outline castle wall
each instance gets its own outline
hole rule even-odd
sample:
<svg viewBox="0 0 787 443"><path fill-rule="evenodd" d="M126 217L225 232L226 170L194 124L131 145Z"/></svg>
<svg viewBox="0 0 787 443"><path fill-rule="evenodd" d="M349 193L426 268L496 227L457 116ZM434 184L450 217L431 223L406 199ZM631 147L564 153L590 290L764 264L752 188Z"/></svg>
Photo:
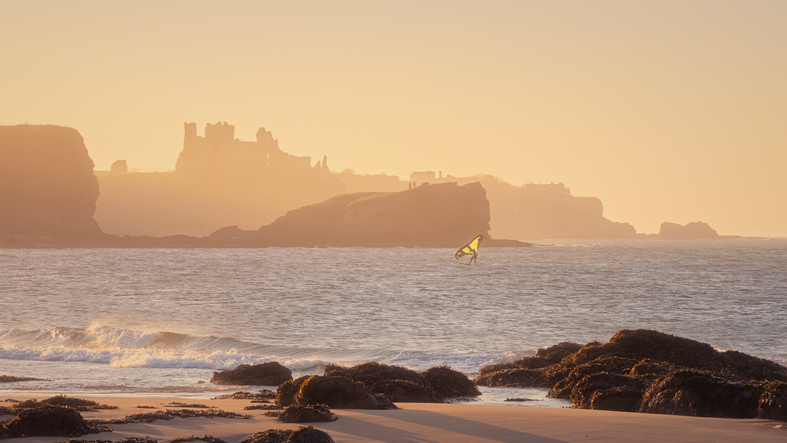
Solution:
<svg viewBox="0 0 787 443"><path fill-rule="evenodd" d="M256 135L257 141L241 141L234 138L235 127L224 122L213 124L206 124L204 137L197 135L196 123L184 123L184 146L176 164L176 172L183 176L199 182L211 181L218 178L254 177L269 171L304 173L316 173L311 166L311 158L295 156L279 150L278 140L274 139L270 131L260 128Z"/></svg>

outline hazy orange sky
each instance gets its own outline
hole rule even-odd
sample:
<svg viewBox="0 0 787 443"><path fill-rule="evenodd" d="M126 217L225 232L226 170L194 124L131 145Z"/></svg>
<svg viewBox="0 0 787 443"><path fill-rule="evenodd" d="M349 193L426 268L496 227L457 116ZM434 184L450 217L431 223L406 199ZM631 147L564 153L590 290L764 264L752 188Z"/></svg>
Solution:
<svg viewBox="0 0 787 443"><path fill-rule="evenodd" d="M79 129L97 169L106 170L115 159L127 159L130 168L172 168L182 147L183 122L197 122L201 136L206 122L226 121L236 126L236 137L251 141L260 125L273 132L284 151L319 159L326 154L332 170L394 174L406 179L410 171L433 170L459 176L488 172L514 184L563 181L575 195L600 197L608 219L631 222L639 232L657 232L661 222L705 221L722 234L787 236L787 4L783 1L389 1L308 1L285 2L239 1L0 1L0 98L0 124L57 124Z"/></svg>

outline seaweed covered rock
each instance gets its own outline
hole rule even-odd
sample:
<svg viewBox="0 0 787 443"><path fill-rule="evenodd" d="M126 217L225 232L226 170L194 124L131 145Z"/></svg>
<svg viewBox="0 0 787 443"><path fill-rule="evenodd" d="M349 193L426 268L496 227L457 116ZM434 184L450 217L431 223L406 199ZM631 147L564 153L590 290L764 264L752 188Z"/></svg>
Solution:
<svg viewBox="0 0 787 443"><path fill-rule="evenodd" d="M474 382L478 385L493 387L534 387L539 388L552 387L545 372L540 369L516 368L510 368L501 370L491 371L477 377Z"/></svg>
<svg viewBox="0 0 787 443"><path fill-rule="evenodd" d="M404 367L392 365L387 365L376 362L367 362L347 368L336 365L326 365L324 372L324 376L342 376L363 384L368 387L382 381L400 380L404 380L423 385L427 385L423 376L417 372Z"/></svg>
<svg viewBox="0 0 787 443"><path fill-rule="evenodd" d="M298 393L295 398L297 405L323 404L335 409L396 409L395 405L381 394L374 394L362 384L345 377L337 376L311 376L302 383Z"/></svg>
<svg viewBox="0 0 787 443"><path fill-rule="evenodd" d="M765 418L787 420L787 368L776 363L734 351L718 351L708 344L651 330L624 330L618 332L606 343L592 342L582 346L570 343L564 343L538 351L536 355L508 363L487 366L480 371L475 383L482 385L505 387L550 387L548 397L571 399L577 408L585 408L734 418L759 416Z"/></svg>
<svg viewBox="0 0 787 443"><path fill-rule="evenodd" d="M445 399L445 398L468 397L482 395L473 381L460 372L454 370L447 366L436 366L420 373L426 381L427 385Z"/></svg>
<svg viewBox="0 0 787 443"><path fill-rule="evenodd" d="M224 385L247 385L270 386L278 386L283 383L292 380L292 371L277 362L269 362L255 365L242 364L233 369L219 372L214 372L210 382L215 384Z"/></svg>
<svg viewBox="0 0 787 443"><path fill-rule="evenodd" d="M275 404L280 407L286 407L296 403L296 396L298 395L301 386L310 376L301 376L297 379L288 381L279 385L276 394Z"/></svg>
<svg viewBox="0 0 787 443"><path fill-rule="evenodd" d="M373 384L369 389L376 394L381 394L393 402L439 403L443 403L443 397L432 389L422 384L413 382L408 380L383 380Z"/></svg>
<svg viewBox="0 0 787 443"><path fill-rule="evenodd" d="M691 370L681 370L672 373L652 384L643 395L639 412L707 417L743 418L753 418L758 416L758 407L761 387L749 384L746 385L723 379L702 372Z"/></svg>
<svg viewBox="0 0 787 443"><path fill-rule="evenodd" d="M16 417L5 422L3 426L6 430L9 437L14 438L37 436L55 436L76 437L96 431L76 410L67 407L51 406L43 406L43 407L20 410Z"/></svg>
<svg viewBox="0 0 787 443"><path fill-rule="evenodd" d="M763 418L787 421L787 383L781 382L772 382L764 385L763 390L758 407L758 417Z"/></svg>
<svg viewBox="0 0 787 443"><path fill-rule="evenodd" d="M581 381L587 377L595 374L606 373L620 375L629 375L630 371L637 363L635 360L615 357L604 357L575 367L569 371L565 377L556 382L548 394L549 397L567 399L572 397L573 390Z"/></svg>
<svg viewBox="0 0 787 443"><path fill-rule="evenodd" d="M540 367L547 366L552 364L559 363L566 357L576 352L583 347L582 345L570 342L562 342L544 349L538 349L535 356L537 358L544 359L542 360L548 363Z"/></svg>
<svg viewBox="0 0 787 443"><path fill-rule="evenodd" d="M376 394L383 394L390 400L396 402L416 402L439 403L448 398L481 395L474 383L464 375L446 366L438 366L420 373L404 367L382 364L375 362L368 362L348 368L336 365L327 365L324 374L328 376L342 376L362 384Z"/></svg>
<svg viewBox="0 0 787 443"><path fill-rule="evenodd" d="M306 406L290 405L278 414L278 420L287 423L329 422L337 420L337 418L326 405L310 405Z"/></svg>
<svg viewBox="0 0 787 443"><path fill-rule="evenodd" d="M31 399L21 402L13 404L13 408L16 410L34 408L38 408L46 406L54 406L69 407L78 411L87 411L99 409L117 409L117 406L112 406L98 403L94 401L64 396L66 395L59 395L39 401L35 399Z"/></svg>
<svg viewBox="0 0 787 443"><path fill-rule="evenodd" d="M641 397L646 387L642 382L632 377L606 372L597 372L584 377L572 386L570 397L575 407L624 411L636 411Z"/></svg>
<svg viewBox="0 0 787 443"><path fill-rule="evenodd" d="M770 380L787 381L787 368L776 363L734 351L719 352L708 344L652 330L639 329L635 330L624 329L618 332L605 344L594 343L586 345L569 357L571 363L578 365L604 357L621 357L639 361L647 359L685 368L690 368L718 372L727 378L743 381L750 380Z"/></svg>
<svg viewBox="0 0 787 443"><path fill-rule="evenodd" d="M254 434L245 439L240 443L334 443L334 440L324 431L316 429L311 426L305 426L295 430L272 429Z"/></svg>
<svg viewBox="0 0 787 443"><path fill-rule="evenodd" d="M558 364L566 357L579 350L583 346L578 344L569 342L562 342L544 349L538 349L535 356L525 357L512 362L489 365L481 369L478 376L474 381L476 385L495 387L549 387L551 383L550 379L555 372L543 369Z"/></svg>

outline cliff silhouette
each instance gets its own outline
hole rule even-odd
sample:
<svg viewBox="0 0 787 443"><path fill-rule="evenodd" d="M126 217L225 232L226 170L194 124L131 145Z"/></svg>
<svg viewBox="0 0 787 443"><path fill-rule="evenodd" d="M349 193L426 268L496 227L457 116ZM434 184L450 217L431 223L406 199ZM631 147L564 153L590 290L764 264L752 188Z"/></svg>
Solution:
<svg viewBox="0 0 787 443"><path fill-rule="evenodd" d="M75 129L51 125L18 125L14 126L0 126L0 238L9 241L82 240L101 236L102 232L93 217L99 192L98 183L93 173L94 164L89 156L82 137Z"/></svg>

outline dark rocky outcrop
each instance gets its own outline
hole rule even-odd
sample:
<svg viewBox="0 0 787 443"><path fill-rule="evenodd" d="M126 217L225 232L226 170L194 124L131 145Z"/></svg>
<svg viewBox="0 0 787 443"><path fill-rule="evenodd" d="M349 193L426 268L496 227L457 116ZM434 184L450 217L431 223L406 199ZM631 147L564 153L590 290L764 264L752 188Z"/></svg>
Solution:
<svg viewBox="0 0 787 443"><path fill-rule="evenodd" d="M311 376L301 384L299 391L295 398L296 404L304 406L318 404L323 404L335 409L395 409L395 405L381 394L374 394L361 383L354 382L348 378L337 376L332 377L320 376Z"/></svg>
<svg viewBox="0 0 787 443"><path fill-rule="evenodd" d="M757 418L760 390L758 386L744 384L727 380L702 372L691 370L681 370L669 374L653 383L644 394L639 408L640 412L708 417L745 418Z"/></svg>
<svg viewBox="0 0 787 443"><path fill-rule="evenodd" d="M440 403L444 400L442 396L426 385L407 380L401 380L393 379L391 380L381 380L369 386L370 390L375 393L383 395L390 400L394 402L419 403Z"/></svg>
<svg viewBox="0 0 787 443"><path fill-rule="evenodd" d="M342 376L305 376L295 380L289 381L279 386L277 393L277 405L284 407L292 405L302 406L317 405L325 405L330 408L337 409L396 409L395 405L391 401L381 394L375 394L362 384Z"/></svg>
<svg viewBox="0 0 787 443"><path fill-rule="evenodd" d="M240 443L334 443L334 440L324 431L316 429L311 426L305 426L295 430L272 429L254 434L245 439Z"/></svg>
<svg viewBox="0 0 787 443"><path fill-rule="evenodd" d="M85 434L99 432L96 428L92 426L75 410L67 407L51 406L44 406L37 408L22 409L15 418L8 420L2 424L0 435L5 434L5 438L16 438L36 436L54 436L77 437Z"/></svg>
<svg viewBox="0 0 787 443"><path fill-rule="evenodd" d="M660 230L656 237L660 239L682 240L697 239L718 239L722 237L706 223L702 222L693 222L689 223L684 226L675 223L665 222L660 225Z"/></svg>
<svg viewBox="0 0 787 443"><path fill-rule="evenodd" d="M560 344L564 352L539 351L536 356L521 359L515 362L487 366L480 371L476 383L480 385L550 387L549 397L571 399L575 407L584 408L715 417L755 417L787 419L787 368L776 363L734 351L719 352L707 344L650 330L621 330L606 343L593 342L584 346Z"/></svg>
<svg viewBox="0 0 787 443"><path fill-rule="evenodd" d="M436 392L444 399L450 398L479 396L481 394L474 382L463 374L446 366L438 366L426 370L421 373L425 380L427 385Z"/></svg>
<svg viewBox="0 0 787 443"><path fill-rule="evenodd" d="M89 156L82 137L75 129L57 126L18 125L14 126L0 126L0 218L0 241L66 240L83 239L103 235L93 217L99 192L98 182L93 173L94 164Z"/></svg>
<svg viewBox="0 0 787 443"><path fill-rule="evenodd" d="M255 365L242 364L233 369L219 372L214 372L210 382L215 384L224 385L247 385L270 386L277 386L288 381L292 380L292 371L277 362L269 362Z"/></svg>
<svg viewBox="0 0 787 443"><path fill-rule="evenodd" d="M305 406L291 405L287 407L278 414L278 420L287 423L329 422L337 420L337 418L330 410L327 406L317 404Z"/></svg>
<svg viewBox="0 0 787 443"><path fill-rule="evenodd" d="M261 227L258 232L236 233L234 237L227 241L227 231L221 231L208 239L219 240L219 234L227 245L239 244L251 244L273 246L356 246L379 247L404 246L439 247L456 247L479 233L488 233L490 217L488 201L483 187L478 183L459 186L453 182L439 185L422 186L406 191L387 193L368 192L340 195L317 204L303 207L289 212L269 225Z"/></svg>
<svg viewBox="0 0 787 443"><path fill-rule="evenodd" d="M763 418L787 421L787 383L781 382L772 382L762 385L762 393L758 407L758 417Z"/></svg>
<svg viewBox="0 0 787 443"><path fill-rule="evenodd" d="M342 376L363 384L374 393L383 395L393 402L412 402L439 403L451 398L481 395L473 382L461 373L446 366L434 367L420 373L400 366L382 364L375 362L368 362L348 368L336 365L327 365L325 369L325 375L332 376Z"/></svg>
<svg viewBox="0 0 787 443"><path fill-rule="evenodd" d="M296 379L283 383L279 385L276 394L276 405L283 408L291 405L296 404L296 397L300 390L301 385L311 376L302 376Z"/></svg>

